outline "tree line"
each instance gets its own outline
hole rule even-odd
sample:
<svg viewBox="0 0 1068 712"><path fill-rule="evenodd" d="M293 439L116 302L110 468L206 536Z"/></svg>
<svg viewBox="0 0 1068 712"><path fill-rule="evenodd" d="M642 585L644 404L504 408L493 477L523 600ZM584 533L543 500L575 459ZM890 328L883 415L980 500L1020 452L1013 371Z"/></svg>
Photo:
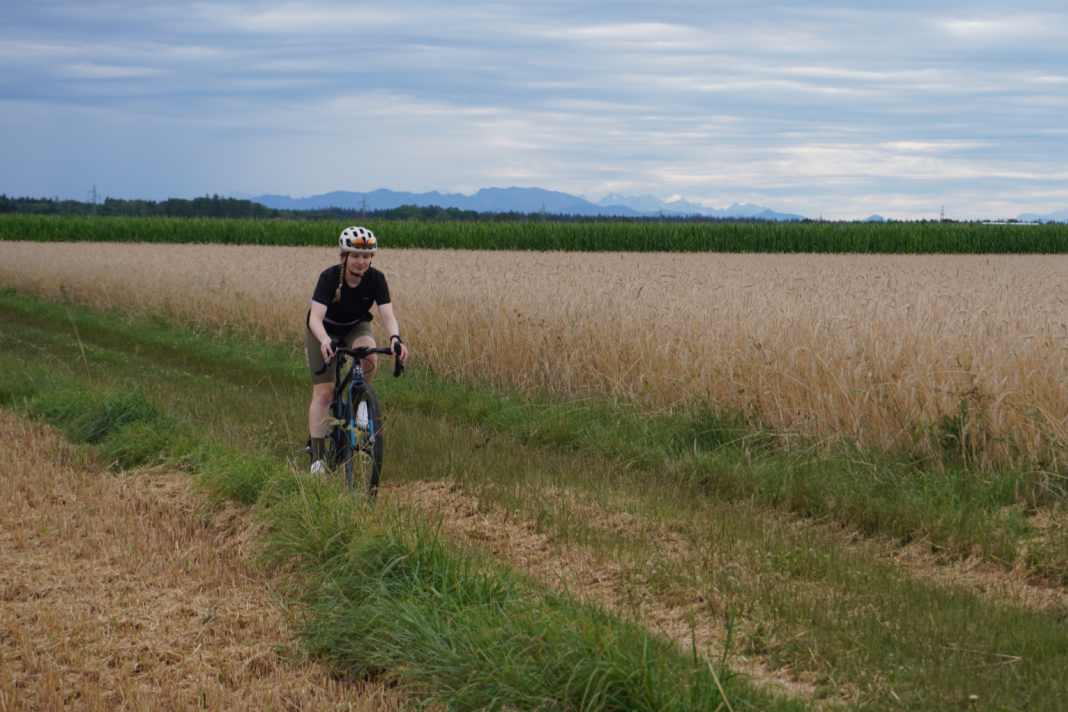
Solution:
<svg viewBox="0 0 1068 712"><path fill-rule="evenodd" d="M101 203L94 203L50 198L12 197L0 194L0 213L121 216L132 217L208 217L231 218L264 218L277 217L278 212L253 201L222 197L216 194L187 200L175 198L159 201L107 198Z"/></svg>
<svg viewBox="0 0 1068 712"><path fill-rule="evenodd" d="M667 222L675 223L698 222L767 222L756 218L717 218L701 216L651 216L645 217L593 216L511 212L482 212L451 207L404 205L392 209L362 210L335 207L307 210L274 209L252 201L213 195L189 199L170 198L162 201L108 198L99 203L54 198L12 197L0 193L0 213L132 217L244 218L262 219L346 221L361 218L372 220L413 220L451 222Z"/></svg>
<svg viewBox="0 0 1068 712"><path fill-rule="evenodd" d="M633 217L510 212L482 212L451 207L406 205L390 209L364 210L336 207L306 210L274 209L249 200L210 195L191 199L170 198L162 201L135 199L129 200L108 197L101 203L54 198L13 197L0 193L0 214L77 215L90 216L271 219L306 221L329 220L339 222L365 218L369 220L416 220L436 222L562 222L623 223L755 223L776 222L758 218L662 215ZM932 222L949 223L958 221L943 219L906 221L924 223ZM824 222L806 219L801 223Z"/></svg>
<svg viewBox="0 0 1068 712"><path fill-rule="evenodd" d="M458 220L463 221L525 219L527 215L518 213L488 213L435 206L402 205L396 208L380 210L359 210L336 207L310 210L292 210L274 209L252 201L213 195L189 199L170 198L162 201L135 199L130 200L107 197L101 204L67 199L39 197L15 197L0 194L0 213L52 215L87 215L137 217L198 217L315 220L341 220L359 217L382 219Z"/></svg>

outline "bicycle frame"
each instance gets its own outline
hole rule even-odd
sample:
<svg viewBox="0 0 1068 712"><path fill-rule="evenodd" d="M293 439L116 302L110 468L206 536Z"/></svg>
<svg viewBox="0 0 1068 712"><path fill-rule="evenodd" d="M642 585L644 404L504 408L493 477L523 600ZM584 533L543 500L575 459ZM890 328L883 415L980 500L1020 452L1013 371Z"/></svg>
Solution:
<svg viewBox="0 0 1068 712"><path fill-rule="evenodd" d="M381 425L377 399L365 377L362 361L371 354L389 354L394 356L394 376L399 376L403 370L399 357L399 344L392 349L363 347L348 348L335 343L333 396L330 406L332 421L328 439L331 444L329 465L333 468L344 470L346 486L355 490L355 461L361 462L360 470L367 472L367 494L373 500L377 489L382 457ZM357 403L367 403L367 424L361 428L357 422ZM323 373L329 365L325 364L317 373Z"/></svg>
<svg viewBox="0 0 1068 712"><path fill-rule="evenodd" d="M355 412L347 412L343 409L353 411L353 403L358 403L366 387L366 383L360 358L351 357L347 354L337 354L335 358L335 369L334 392L331 404L331 411L335 418L334 427L343 431L353 452L357 449L357 432L354 424ZM351 364L349 370L345 371L345 364ZM375 430L371 430L371 438L375 436Z"/></svg>

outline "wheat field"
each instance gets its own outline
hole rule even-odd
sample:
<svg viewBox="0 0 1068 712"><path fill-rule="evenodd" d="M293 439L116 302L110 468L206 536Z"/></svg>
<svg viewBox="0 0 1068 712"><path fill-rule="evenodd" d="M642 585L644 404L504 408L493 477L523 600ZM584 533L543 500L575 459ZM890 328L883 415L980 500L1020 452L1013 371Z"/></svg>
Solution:
<svg viewBox="0 0 1068 712"><path fill-rule="evenodd" d="M1010 464L1058 469L1068 438L1068 313L1068 256L935 256L501 252L385 249L374 263L387 274L402 329L416 359L444 376L509 388L582 397L593 394L664 410L700 404L744 416L783 435L828 443L844 440L870 448L957 459L982 468ZM299 345L303 316L318 273L338 259L332 248L1 242L0 285L104 307L162 312L185 321L236 328Z"/></svg>

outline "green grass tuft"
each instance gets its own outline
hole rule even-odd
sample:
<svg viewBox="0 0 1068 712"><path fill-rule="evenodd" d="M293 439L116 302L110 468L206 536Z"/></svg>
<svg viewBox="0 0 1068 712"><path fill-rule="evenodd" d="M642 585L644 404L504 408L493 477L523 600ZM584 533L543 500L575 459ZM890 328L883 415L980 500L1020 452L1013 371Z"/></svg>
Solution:
<svg viewBox="0 0 1068 712"><path fill-rule="evenodd" d="M293 509L285 508L284 525L272 533L272 552L284 559L298 558L315 576L308 596L311 615L304 636L310 649L353 677L384 674L452 709L711 710L724 703L723 691L739 709L753 709L754 693L723 671L718 682L707 662L681 654L671 644L568 597L541 592L493 564L447 548L425 523L399 510L358 509L335 499L308 496L307 490L299 495ZM803 704L763 698L758 709L804 709ZM294 542L318 542L314 550L296 550Z"/></svg>
<svg viewBox="0 0 1068 712"><path fill-rule="evenodd" d="M113 433L132 423L158 420L161 414L146 398L144 394L136 388L122 392L102 394L76 387L69 387L56 390L46 390L30 398L27 405L30 414L48 421L62 429L69 438L76 442L97 444Z"/></svg>
<svg viewBox="0 0 1068 712"><path fill-rule="evenodd" d="M126 469L165 462L175 440L176 426L173 422L162 418L154 418L150 420L135 420L110 431L106 436L99 441L99 451L103 458L115 468Z"/></svg>
<svg viewBox="0 0 1068 712"><path fill-rule="evenodd" d="M258 500L268 484L276 480L292 477L286 465L269 456L244 453L238 457L233 451L214 444L204 444L182 453L177 453L179 462L198 473L202 483L220 498L236 500L244 504L253 504Z"/></svg>

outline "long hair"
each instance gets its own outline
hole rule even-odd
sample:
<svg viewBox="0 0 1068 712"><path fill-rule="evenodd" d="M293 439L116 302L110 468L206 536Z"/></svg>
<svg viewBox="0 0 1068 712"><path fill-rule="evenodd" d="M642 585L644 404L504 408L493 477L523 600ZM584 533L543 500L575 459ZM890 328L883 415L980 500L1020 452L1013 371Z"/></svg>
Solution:
<svg viewBox="0 0 1068 712"><path fill-rule="evenodd" d="M342 253L341 258L341 268L338 285L332 302L336 303L340 302L342 285L343 285L345 277L347 265L348 253Z"/></svg>

